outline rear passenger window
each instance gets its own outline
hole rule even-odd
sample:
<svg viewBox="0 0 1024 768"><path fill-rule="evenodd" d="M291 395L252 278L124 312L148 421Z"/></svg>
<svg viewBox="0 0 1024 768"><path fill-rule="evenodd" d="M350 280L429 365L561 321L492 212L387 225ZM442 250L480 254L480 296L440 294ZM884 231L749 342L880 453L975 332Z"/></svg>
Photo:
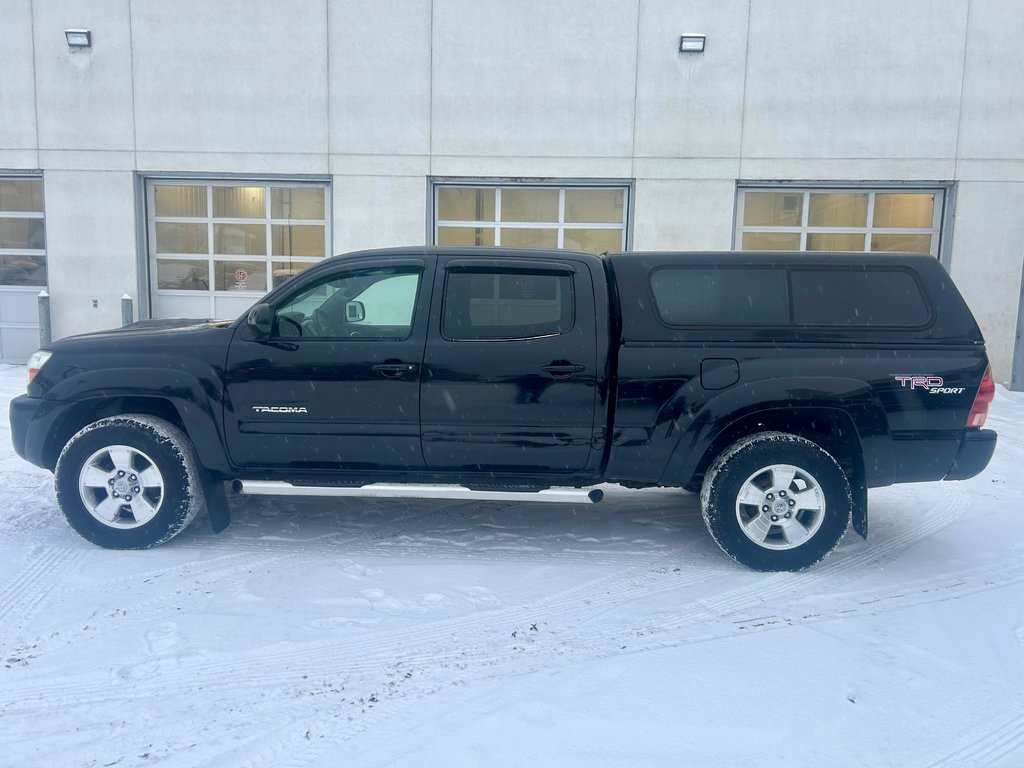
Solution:
<svg viewBox="0 0 1024 768"><path fill-rule="evenodd" d="M828 326L920 326L928 321L929 311L918 284L911 274L900 270L866 270L839 269L835 270L792 270L794 322L801 325Z"/></svg>
<svg viewBox="0 0 1024 768"><path fill-rule="evenodd" d="M651 287L659 316L666 324L676 326L701 325L785 325L789 323L789 300L786 269L712 268L687 268L660 268L651 275Z"/></svg>
<svg viewBox="0 0 1024 768"><path fill-rule="evenodd" d="M446 284L443 309L442 332L446 338L454 340L481 340L527 338L564 333L572 328L574 313L571 275L565 273L488 270L449 271Z"/></svg>

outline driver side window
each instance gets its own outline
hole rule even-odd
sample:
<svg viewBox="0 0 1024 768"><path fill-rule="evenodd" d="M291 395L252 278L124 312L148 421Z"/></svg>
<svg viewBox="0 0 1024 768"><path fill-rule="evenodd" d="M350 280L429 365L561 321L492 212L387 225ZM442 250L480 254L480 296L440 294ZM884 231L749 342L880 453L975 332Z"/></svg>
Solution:
<svg viewBox="0 0 1024 768"><path fill-rule="evenodd" d="M382 267L358 270L332 275L302 290L276 309L272 334L277 337L304 338L343 338L404 339L410 336L421 272L419 267Z"/></svg>

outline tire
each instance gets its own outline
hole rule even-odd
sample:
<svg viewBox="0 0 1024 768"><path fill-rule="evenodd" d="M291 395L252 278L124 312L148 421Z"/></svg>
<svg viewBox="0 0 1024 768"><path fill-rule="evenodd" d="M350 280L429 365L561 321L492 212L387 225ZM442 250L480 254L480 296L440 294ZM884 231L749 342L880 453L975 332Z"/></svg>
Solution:
<svg viewBox="0 0 1024 768"><path fill-rule="evenodd" d="M757 571L795 571L807 568L823 559L838 545L851 523L853 503L850 484L842 469L831 455L815 443L795 435L777 432L764 432L747 437L733 444L718 456L706 474L701 491L702 510L706 526L719 547L739 563Z"/></svg>
<svg viewBox="0 0 1024 768"><path fill-rule="evenodd" d="M59 456L55 471L55 487L58 505L69 523L82 537L99 546L114 549L145 549L167 542L186 528L205 507L201 476L189 440L181 430L164 420L146 415L131 414L101 419L87 426L72 437Z"/></svg>

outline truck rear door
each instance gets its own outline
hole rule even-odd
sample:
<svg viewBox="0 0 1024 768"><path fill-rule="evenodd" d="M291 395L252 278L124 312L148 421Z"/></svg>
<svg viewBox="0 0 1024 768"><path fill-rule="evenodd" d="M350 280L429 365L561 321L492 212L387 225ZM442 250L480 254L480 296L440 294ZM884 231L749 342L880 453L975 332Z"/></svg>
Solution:
<svg viewBox="0 0 1024 768"><path fill-rule="evenodd" d="M570 473L585 469L591 457L594 429L598 356L593 282L586 265L568 260L530 259L512 255L508 258L439 257L420 393L423 454L428 468L440 470Z"/></svg>

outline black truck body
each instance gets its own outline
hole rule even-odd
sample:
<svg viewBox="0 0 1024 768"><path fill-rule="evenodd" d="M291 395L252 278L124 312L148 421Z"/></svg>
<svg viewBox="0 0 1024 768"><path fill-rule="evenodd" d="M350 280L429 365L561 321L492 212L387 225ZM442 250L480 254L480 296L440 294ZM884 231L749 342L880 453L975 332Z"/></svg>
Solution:
<svg viewBox="0 0 1024 768"><path fill-rule="evenodd" d="M149 546L172 536L197 513L194 508L156 526L174 505L170 468L139 500L143 514L112 493L122 471L133 477L162 462L131 441L132 417L141 416L149 439L172 443L192 499L207 498L216 527L226 524L220 483L284 493L372 492L380 483L454 486L478 492L530 493L553 487L582 488L608 481L635 488L656 485L702 490L708 526L726 552L754 568L804 568L829 552L850 523L866 535L866 489L898 483L969 478L988 465L996 433L980 428L993 390L981 331L946 272L932 256L910 254L674 253L591 254L501 249L405 248L362 252L326 260L280 286L238 321L132 327L62 339L46 348L50 354L10 410L15 450L32 463L56 471L60 504L78 531L104 546ZM769 474L740 478L722 492L710 480L728 464ZM786 512L809 506L799 529ZM98 425L116 429L105 442L89 429ZM774 435L793 454L769 454ZM816 448L833 462L814 473ZM103 453L105 443L128 447L128 454ZM775 510L780 491L798 504ZM839 470L838 492L821 479ZM92 450L68 457L77 439Z"/></svg>

